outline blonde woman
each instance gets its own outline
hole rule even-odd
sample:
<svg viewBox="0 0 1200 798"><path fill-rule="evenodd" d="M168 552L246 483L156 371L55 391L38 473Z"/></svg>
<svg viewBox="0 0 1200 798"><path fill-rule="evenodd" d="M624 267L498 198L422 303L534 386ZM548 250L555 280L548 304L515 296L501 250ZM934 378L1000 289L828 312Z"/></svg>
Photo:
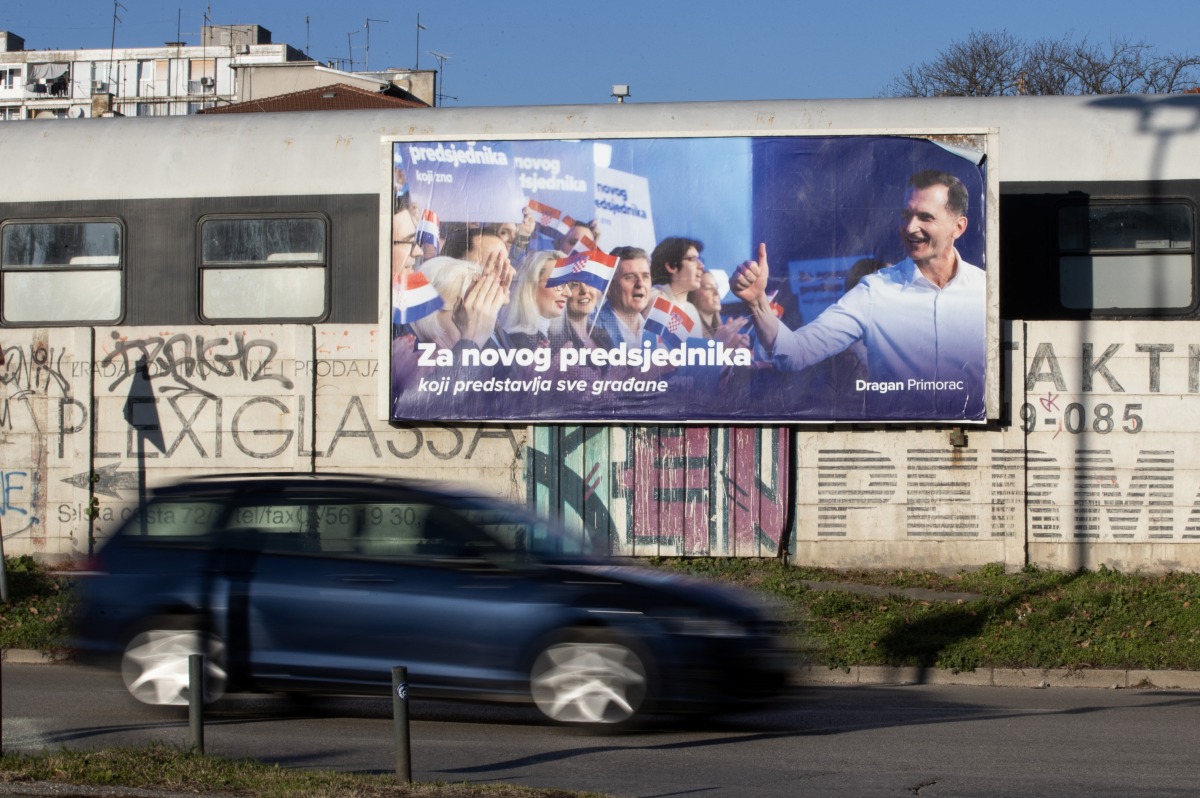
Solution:
<svg viewBox="0 0 1200 798"><path fill-rule="evenodd" d="M569 292L565 313L551 323L549 333L552 346L556 348L567 346L575 348L591 348L597 346L592 337L592 330L595 323L594 315L601 297L601 291L583 282L573 282L568 284Z"/></svg>
<svg viewBox="0 0 1200 798"><path fill-rule="evenodd" d="M556 261L566 255L559 251L541 251L529 254L518 267L512 293L512 300L500 324L512 348L535 348L549 345L549 328L552 321L563 315L570 293L566 284L547 288L546 282Z"/></svg>

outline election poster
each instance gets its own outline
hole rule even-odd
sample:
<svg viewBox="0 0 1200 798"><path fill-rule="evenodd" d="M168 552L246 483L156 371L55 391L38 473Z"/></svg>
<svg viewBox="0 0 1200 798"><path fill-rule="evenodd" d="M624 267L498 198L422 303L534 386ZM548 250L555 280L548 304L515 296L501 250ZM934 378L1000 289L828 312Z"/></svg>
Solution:
<svg viewBox="0 0 1200 798"><path fill-rule="evenodd" d="M390 418L395 421L762 423L866 421L963 423L986 421L988 316L987 179L983 147L946 146L931 137L832 135L526 140L404 140L392 142Z"/></svg>

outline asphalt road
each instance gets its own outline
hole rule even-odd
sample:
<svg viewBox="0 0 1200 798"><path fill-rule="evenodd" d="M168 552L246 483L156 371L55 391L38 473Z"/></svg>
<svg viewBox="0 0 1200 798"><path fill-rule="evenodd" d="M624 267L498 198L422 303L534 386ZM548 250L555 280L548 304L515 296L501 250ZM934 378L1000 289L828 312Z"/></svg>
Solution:
<svg viewBox="0 0 1200 798"><path fill-rule="evenodd" d="M896 687L832 686L809 689L795 701L716 720L669 719L636 733L595 736L545 726L531 710L412 701L412 775L416 781L501 782L597 791L616 796L780 796L1063 797L1192 796L1200 793L1197 716L1200 693L1168 690L1039 689L925 685ZM142 707L126 696L115 674L75 666L5 664L1 673L4 751L134 745L155 740L186 746L191 742L186 712ZM206 752L233 757L251 757L289 767L388 773L395 767L390 700L332 699L301 707L277 696L231 696L210 710L205 729Z"/></svg>

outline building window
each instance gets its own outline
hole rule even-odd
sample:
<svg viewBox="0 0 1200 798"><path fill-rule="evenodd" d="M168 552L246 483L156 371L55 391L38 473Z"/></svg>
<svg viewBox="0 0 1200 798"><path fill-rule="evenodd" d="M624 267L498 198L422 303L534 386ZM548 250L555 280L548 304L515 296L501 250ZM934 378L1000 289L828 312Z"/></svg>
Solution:
<svg viewBox="0 0 1200 798"><path fill-rule="evenodd" d="M318 320L326 314L328 288L327 263L327 219L322 216L302 216L258 218L207 218L201 221L200 286L201 316L207 320L247 319L264 320Z"/></svg>
<svg viewBox="0 0 1200 798"><path fill-rule="evenodd" d="M0 90L10 90L22 88L22 73L20 67L0 67Z"/></svg>
<svg viewBox="0 0 1200 798"><path fill-rule="evenodd" d="M1194 207L1185 201L1146 202L1094 201L1088 204L1070 205L1059 209L1058 220L1060 301L1065 309L1114 312L1154 310L1182 311L1193 306L1196 300L1196 285L1194 277Z"/></svg>
<svg viewBox="0 0 1200 798"><path fill-rule="evenodd" d="M0 226L0 267L3 322L13 324L48 324L78 322L117 322L122 316L122 227L117 221L11 221Z"/></svg>
<svg viewBox="0 0 1200 798"><path fill-rule="evenodd" d="M70 95L70 63L29 63L26 70L25 81L25 90L34 95L41 95L53 97L66 97Z"/></svg>
<svg viewBox="0 0 1200 798"><path fill-rule="evenodd" d="M0 121L7 121L21 119L21 108L18 106L0 106Z"/></svg>
<svg viewBox="0 0 1200 798"><path fill-rule="evenodd" d="M139 80L138 85L138 96L145 97L164 97L170 94L168 77L169 73L169 61L164 59L138 61Z"/></svg>
<svg viewBox="0 0 1200 798"><path fill-rule="evenodd" d="M189 67L188 94L215 94L215 59L190 59Z"/></svg>

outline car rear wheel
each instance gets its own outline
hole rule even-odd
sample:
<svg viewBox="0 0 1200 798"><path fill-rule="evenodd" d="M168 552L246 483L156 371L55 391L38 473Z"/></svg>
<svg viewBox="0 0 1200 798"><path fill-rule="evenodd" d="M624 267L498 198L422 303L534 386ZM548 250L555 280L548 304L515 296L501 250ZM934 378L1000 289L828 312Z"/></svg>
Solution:
<svg viewBox="0 0 1200 798"><path fill-rule="evenodd" d="M531 671L530 688L534 703L547 718L559 723L595 726L605 726L628 723L648 707L650 694L650 677L647 660L632 647L613 637L589 630L578 630L565 634L544 648L534 661Z"/></svg>
<svg viewBox="0 0 1200 798"><path fill-rule="evenodd" d="M189 657L193 654L204 655L204 701L209 704L224 695L227 678L224 646L217 636L199 630L194 623L167 618L149 626L131 639L125 649L122 659L122 676L128 692L138 701L152 705L175 706L188 705L190 698L189 675Z"/></svg>

